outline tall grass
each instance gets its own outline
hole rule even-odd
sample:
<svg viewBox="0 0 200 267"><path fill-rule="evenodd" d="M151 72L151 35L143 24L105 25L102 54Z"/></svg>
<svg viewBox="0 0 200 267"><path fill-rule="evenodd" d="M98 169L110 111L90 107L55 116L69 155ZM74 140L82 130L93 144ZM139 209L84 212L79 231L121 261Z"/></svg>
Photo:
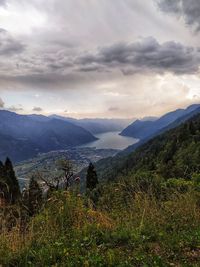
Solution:
<svg viewBox="0 0 200 267"><path fill-rule="evenodd" d="M134 190L122 181L122 182L106 186L102 191L97 205L95 210L90 207L88 200L83 196L78 196L72 193L60 192L54 193L47 202L44 209L37 215L30 220L27 230L22 234L20 230L20 218L18 218L13 229L8 229L5 227L1 228L0 241L0 263L4 266L105 266L199 266L200 256L200 196L198 192L193 190L185 193L175 192L163 200L162 198L158 199L155 195L150 192L143 192Z"/></svg>

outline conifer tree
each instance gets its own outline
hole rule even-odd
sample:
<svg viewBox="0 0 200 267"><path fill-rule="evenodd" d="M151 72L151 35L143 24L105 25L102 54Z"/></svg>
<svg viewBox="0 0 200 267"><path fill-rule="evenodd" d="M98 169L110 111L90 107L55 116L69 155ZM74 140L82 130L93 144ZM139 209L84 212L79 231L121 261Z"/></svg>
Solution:
<svg viewBox="0 0 200 267"><path fill-rule="evenodd" d="M94 189L95 189L98 183L98 179L97 174L95 170L94 165L91 163L90 163L87 171L86 182L86 188L92 191Z"/></svg>
<svg viewBox="0 0 200 267"><path fill-rule="evenodd" d="M2 201L5 200L9 199L8 198L8 185L7 187L5 179L4 166L3 164L0 160L0 199L2 199Z"/></svg>
<svg viewBox="0 0 200 267"><path fill-rule="evenodd" d="M29 212L29 215L32 216L40 210L42 203L42 190L39 184L35 179L33 176L32 176L30 180L28 191L28 199L27 203Z"/></svg>
<svg viewBox="0 0 200 267"><path fill-rule="evenodd" d="M9 191L9 202L13 204L14 203L19 200L21 193L20 194L20 189L18 181L15 174L11 160L8 158L7 158L4 165L3 171L4 181L8 187Z"/></svg>

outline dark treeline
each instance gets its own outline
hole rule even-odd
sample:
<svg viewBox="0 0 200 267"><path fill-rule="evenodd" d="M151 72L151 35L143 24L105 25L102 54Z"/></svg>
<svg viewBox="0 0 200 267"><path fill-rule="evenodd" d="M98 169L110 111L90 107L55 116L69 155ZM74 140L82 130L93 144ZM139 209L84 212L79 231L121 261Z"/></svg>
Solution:
<svg viewBox="0 0 200 267"><path fill-rule="evenodd" d="M14 205L19 207L21 214L27 218L31 217L39 212L53 192L58 191L67 191L72 184L76 184L80 182L80 178L75 176L73 172L73 166L69 160L63 160L58 162L59 169L61 170L60 175L58 170L58 176L51 178L44 178L40 173L36 173L31 176L29 182L28 186L24 188L21 193L18 180L15 174L15 172L11 161L8 157L4 163L0 162L0 208L5 207L10 207ZM97 186L98 182L97 174L92 163L90 163L88 169L86 180L86 185L85 185L89 199L94 202L92 193Z"/></svg>
<svg viewBox="0 0 200 267"><path fill-rule="evenodd" d="M0 161L0 199L6 203L13 204L20 200L21 195L18 181L15 175L15 174L11 160L8 158L7 158L4 164Z"/></svg>

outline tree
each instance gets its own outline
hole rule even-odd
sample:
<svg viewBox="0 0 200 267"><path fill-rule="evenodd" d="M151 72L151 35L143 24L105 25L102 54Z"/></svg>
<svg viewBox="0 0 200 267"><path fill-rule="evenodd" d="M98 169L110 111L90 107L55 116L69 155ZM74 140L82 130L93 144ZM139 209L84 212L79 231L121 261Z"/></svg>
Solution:
<svg viewBox="0 0 200 267"><path fill-rule="evenodd" d="M64 172L63 183L64 189L67 190L70 184L70 180L73 176L74 175L73 171L73 167L71 162L68 160L64 160L66 159L58 161L58 163L57 163L60 170Z"/></svg>
<svg viewBox="0 0 200 267"><path fill-rule="evenodd" d="M3 203L8 202L9 202L9 189L5 173L5 171L3 163L0 160L0 195L1 205L3 205Z"/></svg>
<svg viewBox="0 0 200 267"><path fill-rule="evenodd" d="M18 201L21 195L20 190L19 184L15 174L11 160L8 158L7 158L4 165L2 174L4 177L4 182L7 186L9 190L8 194L9 202L13 204L14 203ZM0 169L2 169L2 165L0 163Z"/></svg>
<svg viewBox="0 0 200 267"><path fill-rule="evenodd" d="M29 215L32 216L37 213L40 209L42 205L42 199L43 197L42 190L39 184L35 179L33 175L30 180L29 185L28 191L24 194L25 198L25 206L26 204L29 211Z"/></svg>
<svg viewBox="0 0 200 267"><path fill-rule="evenodd" d="M68 189L70 185L70 181L73 177L74 175L73 170L73 166L70 160L66 159L62 159L57 162L58 171L58 175L50 179L48 178L49 179L44 178L40 173L40 179L44 182L46 187L48 187L50 191L52 191L60 189L68 190Z"/></svg>
<svg viewBox="0 0 200 267"><path fill-rule="evenodd" d="M90 190L91 191L97 187L98 181L97 173L96 172L93 164L91 163L90 163L87 171L86 182L86 188Z"/></svg>

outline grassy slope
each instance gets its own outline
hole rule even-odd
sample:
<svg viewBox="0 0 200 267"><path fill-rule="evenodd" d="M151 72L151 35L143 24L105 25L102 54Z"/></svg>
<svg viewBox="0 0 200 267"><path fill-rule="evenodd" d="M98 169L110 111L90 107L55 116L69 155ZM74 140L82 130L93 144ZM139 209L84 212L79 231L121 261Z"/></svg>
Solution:
<svg viewBox="0 0 200 267"><path fill-rule="evenodd" d="M199 266L200 254L200 214L199 203L200 195L196 192L189 192L185 194L172 194L170 198L166 201L159 201L148 194L139 192L128 196L125 193L123 184L116 184L111 187L105 189L110 192L100 199L98 209L94 210L90 208L86 208L82 199L65 193L60 193L53 196L49 201L45 210L35 217L31 222L29 228L24 236L20 235L17 227L11 232L5 233L1 235L0 244L0 261L3 266L92 266Z"/></svg>

